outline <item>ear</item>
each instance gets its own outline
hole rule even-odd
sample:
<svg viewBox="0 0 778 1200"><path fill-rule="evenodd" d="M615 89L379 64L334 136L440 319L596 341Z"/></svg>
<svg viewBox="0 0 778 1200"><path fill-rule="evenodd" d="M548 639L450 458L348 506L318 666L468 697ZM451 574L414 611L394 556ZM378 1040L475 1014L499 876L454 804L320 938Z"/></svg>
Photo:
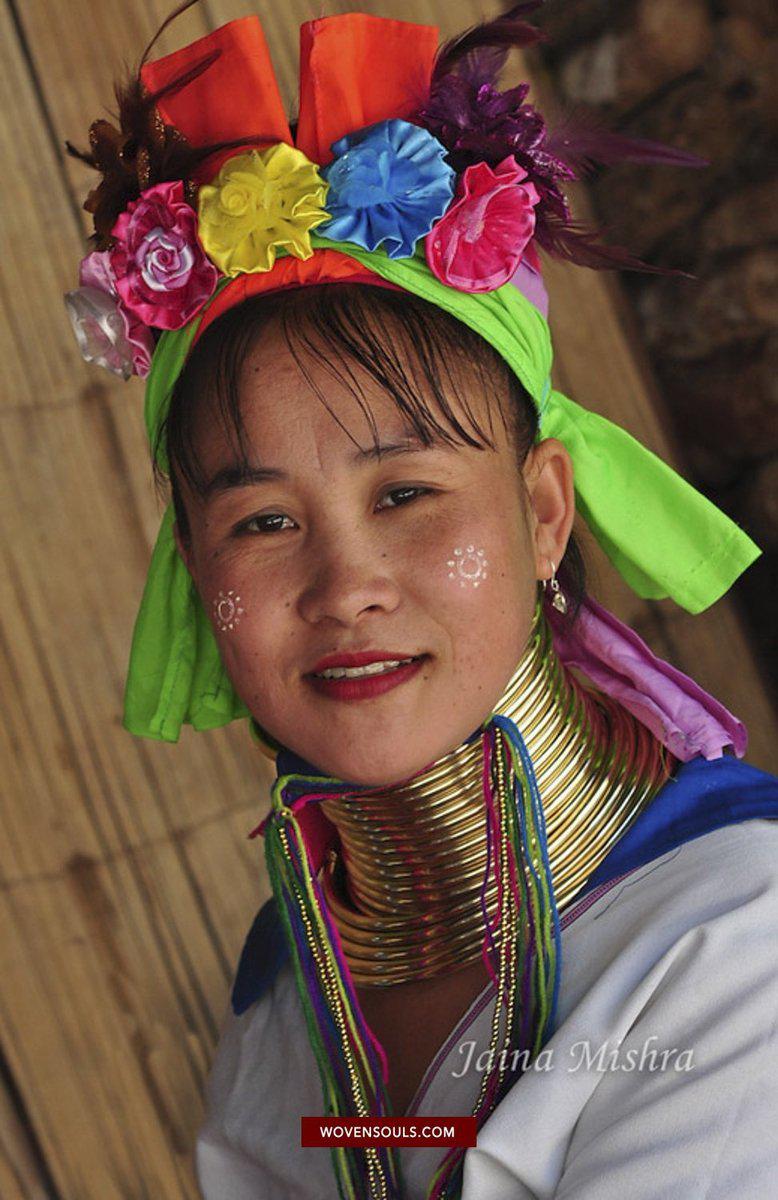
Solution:
<svg viewBox="0 0 778 1200"><path fill-rule="evenodd" d="M193 567L193 559L190 546L182 539L177 520L172 527L174 539L179 553L193 579L195 578Z"/></svg>
<svg viewBox="0 0 778 1200"><path fill-rule="evenodd" d="M528 454L523 469L524 478L531 507L531 516L534 534L536 578L545 579L551 576L553 563L557 568L564 554L571 531L575 514L574 481L572 461L565 447L558 439L548 438L534 445Z"/></svg>

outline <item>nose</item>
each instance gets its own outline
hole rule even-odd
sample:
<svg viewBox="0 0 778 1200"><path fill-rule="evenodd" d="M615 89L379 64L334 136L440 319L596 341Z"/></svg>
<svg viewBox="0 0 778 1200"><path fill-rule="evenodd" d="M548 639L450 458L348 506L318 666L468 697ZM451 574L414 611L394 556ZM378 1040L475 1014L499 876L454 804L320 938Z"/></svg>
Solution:
<svg viewBox="0 0 778 1200"><path fill-rule="evenodd" d="M368 539L340 536L321 540L311 548L312 558L309 577L298 599L298 610L303 620L315 626L329 620L345 626L354 625L364 614L394 611L400 602L400 590L391 570L389 556Z"/></svg>

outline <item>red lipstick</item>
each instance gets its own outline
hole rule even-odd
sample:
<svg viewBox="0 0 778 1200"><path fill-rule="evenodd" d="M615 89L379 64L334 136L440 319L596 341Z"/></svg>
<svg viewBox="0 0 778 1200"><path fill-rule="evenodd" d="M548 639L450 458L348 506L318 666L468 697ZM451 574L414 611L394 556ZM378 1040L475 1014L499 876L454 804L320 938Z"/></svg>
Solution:
<svg viewBox="0 0 778 1200"><path fill-rule="evenodd" d="M311 673L317 673L329 668L342 667L355 667L364 666L379 661L401 661L415 656L408 652L391 652L383 650L365 650L357 652L338 652L325 656L311 669Z"/></svg>
<svg viewBox="0 0 778 1200"><path fill-rule="evenodd" d="M319 694L328 698L344 701L362 700L376 697L413 678L420 670L424 662L429 656L425 654L413 657L405 653L382 651L364 651L352 653L341 652L324 657L305 678ZM337 667L356 667L382 661L396 661L404 659L413 659L381 673L353 678L323 678L315 672Z"/></svg>

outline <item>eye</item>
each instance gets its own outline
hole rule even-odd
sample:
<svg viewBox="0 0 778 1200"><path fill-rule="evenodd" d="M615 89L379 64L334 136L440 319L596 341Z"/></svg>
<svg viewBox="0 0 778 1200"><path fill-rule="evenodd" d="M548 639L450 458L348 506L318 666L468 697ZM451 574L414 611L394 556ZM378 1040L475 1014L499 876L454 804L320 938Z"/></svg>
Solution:
<svg viewBox="0 0 778 1200"><path fill-rule="evenodd" d="M391 497L395 498L392 503L382 506L390 508L402 506L423 495L431 494L431 488L408 486L404 487L394 488L383 494L386 497Z"/></svg>
<svg viewBox="0 0 778 1200"><path fill-rule="evenodd" d="M294 527L291 519L280 513L271 513L252 517L237 528L236 533L241 534L245 532L250 533L269 533L282 532L285 528ZM290 525L285 527L281 524L285 521L289 521ZM258 529L250 528L256 523Z"/></svg>

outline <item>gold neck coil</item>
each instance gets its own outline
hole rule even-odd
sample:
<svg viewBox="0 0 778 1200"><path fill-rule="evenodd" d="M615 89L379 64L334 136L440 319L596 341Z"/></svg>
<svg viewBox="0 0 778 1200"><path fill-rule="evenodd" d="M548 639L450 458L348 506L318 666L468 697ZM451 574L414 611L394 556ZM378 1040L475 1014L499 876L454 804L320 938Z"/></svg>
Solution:
<svg viewBox="0 0 778 1200"><path fill-rule="evenodd" d="M483 752L480 737L444 756L405 784L322 800L322 810L338 831L341 850L330 855L321 883L356 985L383 986L448 973L479 958L483 934L481 894L486 866L486 812L482 782ZM615 701L580 681L559 660L539 601L526 649L494 711L515 721L531 756L545 817L551 873L558 910L568 905L600 862L668 778L675 761L653 734ZM493 880L485 896L490 913L497 898Z"/></svg>

